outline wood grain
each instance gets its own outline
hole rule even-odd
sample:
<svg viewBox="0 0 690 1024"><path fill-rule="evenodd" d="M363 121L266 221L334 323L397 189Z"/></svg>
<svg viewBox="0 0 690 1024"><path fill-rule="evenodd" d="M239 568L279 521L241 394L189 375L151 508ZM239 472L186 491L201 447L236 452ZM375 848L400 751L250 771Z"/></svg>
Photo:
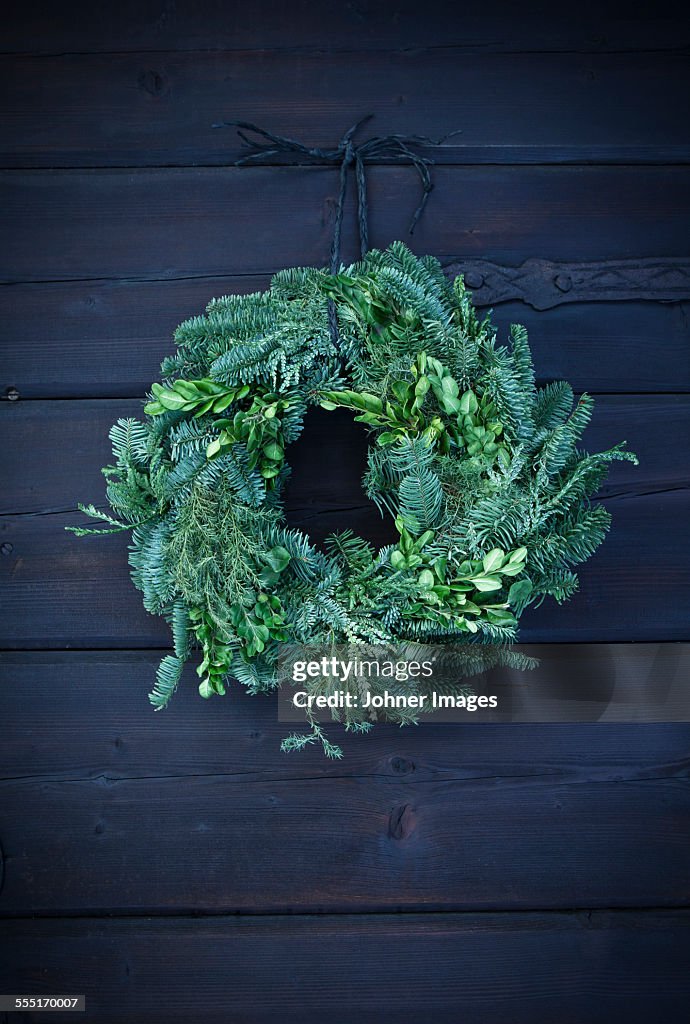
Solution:
<svg viewBox="0 0 690 1024"><path fill-rule="evenodd" d="M78 500L103 501L104 487L98 469L109 461L108 426L121 415L136 415L141 403L114 401L4 403L0 410L9 443L4 447L2 472L9 484L3 497L0 537L6 553L0 560L0 573L5 581L0 641L7 648L168 646L168 626L144 611L128 576L126 535L78 539L64 531L64 526L84 520L74 509ZM690 498L682 448L667 444L667 437L687 434L690 402L686 396L601 397L595 418L584 439L592 450L626 439L642 460L639 468L625 463L614 466L603 494L614 517L614 529L593 559L580 568L581 592L563 609L551 602L523 616L523 640L684 640L689 607L686 560L680 555ZM391 525L362 494L359 481L366 459L366 436L348 416L313 411L308 430L293 450L293 479L286 495L289 523L307 530L317 543L333 530L350 527L379 545L392 541ZM648 579L664 579L663 615L645 600ZM73 452L69 461L55 461L56 450ZM317 481L312 470L317 463L322 468ZM324 447L331 430L334 442Z"/></svg>
<svg viewBox="0 0 690 1024"><path fill-rule="evenodd" d="M6 553L0 559L1 598L0 647L12 649L169 647L171 638L165 622L144 612L140 595L130 582L127 564L127 540L124 535L78 539L64 531L64 526L82 521L76 513L0 517L0 545ZM657 494L625 495L604 502L614 515L614 527L595 557L579 568L580 590L563 608L549 601L537 609L528 609L520 622L523 642L686 641L690 584L685 548L685 531L690 512L690 493L684 488ZM289 515L291 525L305 529L317 543L330 532L348 527L378 544L391 542L389 528L365 507L330 508L317 513L307 509Z"/></svg>
<svg viewBox="0 0 690 1024"><path fill-rule="evenodd" d="M8 9L3 35L3 51L38 53L174 50L269 49L382 50L453 46L464 52L490 52L681 50L688 43L687 7L675 0L671 0L648 17L621 0L601 5L585 1L571 8L557 8L542 1L518 8L508 0L499 0L488 7L459 8L441 0L426 2L422 17L416 0L400 0L386 5L370 0L344 4L339 0L321 0L316 10L311 0L296 0L286 9L269 0L255 0L251 7L226 4L221 0L125 0L98 10L84 0L71 0L68 17L49 0L36 0Z"/></svg>
<svg viewBox="0 0 690 1024"><path fill-rule="evenodd" d="M129 397L144 395L159 375L160 360L174 350L172 335L176 325L188 317L202 312L211 297L266 289L269 276L245 276L146 282L116 281L68 282L0 287L0 312L4 335L0 385L0 398L10 387L26 398ZM642 302L575 303L539 313L520 302L505 302L494 309L493 318L501 340L507 339L510 323L517 322L527 326L539 380L568 379L578 391L602 392L674 392L690 390L690 303ZM622 373L621 352L625 352L625 365Z"/></svg>
<svg viewBox="0 0 690 1024"><path fill-rule="evenodd" d="M335 1024L394 1024L405 1019L445 1024L469 1019L475 1024L575 1024L608 1024L615 1020L644 1024L657 1013L666 1024L685 1024L689 984L687 979L688 913L655 911L650 913L401 915L321 917L216 917L212 919L18 921L5 924L5 962L0 969L4 987L46 994L63 991L86 993L86 1015L103 1022L184 1021L197 1018L217 1024L293 1024L327 1018Z"/></svg>
<svg viewBox="0 0 690 1024"><path fill-rule="evenodd" d="M275 696L251 697L235 689L226 701L201 702L190 673L169 710L161 715L146 709L145 695L155 663L154 654L3 655L0 702L15 724L0 801L0 832L5 868L0 907L3 915L182 912L266 912L562 908L684 906L688 901L687 725L617 726L538 726L426 725L406 730L378 726L372 736L345 738L346 760L333 766L313 751L293 756L280 755L277 742L287 728L276 721ZM51 835L49 858L45 856L45 835ZM65 757L70 741L79 754Z"/></svg>
<svg viewBox="0 0 690 1024"><path fill-rule="evenodd" d="M486 164L507 163L690 163L690 143L673 99L686 88L688 62L686 54L459 54L454 48L394 51L378 61L365 51L344 53L322 52L297 54L264 50L221 52L118 54L4 57L0 59L0 120L5 126L0 144L0 167L75 167L229 165L246 152L234 129L214 130L213 124L227 120L250 121L313 146L335 147L343 132L368 112L377 115L358 138L399 133L440 138L457 129L462 133L428 153L436 163ZM88 104L83 96L88 82Z"/></svg>
<svg viewBox="0 0 690 1024"><path fill-rule="evenodd" d="M0 427L5 442L0 457L0 468L5 484L0 501L0 514L67 512L75 509L86 493L99 505L103 500L106 487L99 470L113 459L107 431L121 417L143 418L143 400L107 400L7 402L0 404ZM666 444L668 432L681 438L690 432L690 395L598 395L592 419L583 437L583 445L590 450L602 450L626 439L631 450L637 452L642 464L614 463L602 495L635 495L681 488L687 485L687 462L683 448ZM287 507L293 512L343 509L364 504L360 478L366 467L368 433L345 409L330 414L316 407L309 412L302 436L290 449L287 457L294 473L286 494ZM55 450L70 454L56 464ZM320 467L318 476L313 472L315 464Z"/></svg>
<svg viewBox="0 0 690 1024"><path fill-rule="evenodd" d="M415 782L476 782L504 777L512 786L534 774L575 784L632 780L662 775L662 766L681 775L688 758L690 735L689 724L523 724L516 726L470 722L462 725L425 722L418 727L402 729L381 723L366 737L349 734L334 724L328 729L346 751L343 761L327 760L316 746L290 756L279 752L280 739L295 726L279 723L274 696L249 696L241 686L234 686L226 700L204 701L199 697L194 673L188 673L165 713L155 713L146 699L162 652L156 651L0 652L0 715L14 724L3 742L2 776L5 781L93 781L102 777L113 781L154 777L177 778L222 774L247 781L279 781L360 777ZM586 672L595 659L607 656L622 686L633 686L642 663L658 686L681 675L689 655L689 644L607 645L606 655L588 645L569 645L566 653L572 660L570 679ZM538 675L529 674L530 685L550 677L553 649L529 648L543 662ZM582 682L583 697L588 692L586 679Z"/></svg>
<svg viewBox="0 0 690 1024"><path fill-rule="evenodd" d="M686 770L663 767L645 778L575 783L539 776L539 766L514 783L499 766L489 780L422 782L361 778L254 781L225 775L221 762L212 776L165 778L19 781L4 784L0 821L6 875L0 902L5 916L101 913L204 912L359 912L416 910L687 906L690 876L686 854L690 813Z"/></svg>
<svg viewBox="0 0 690 1024"><path fill-rule="evenodd" d="M0 186L5 204L7 241L0 253L0 280L7 282L116 278L161 279L238 274L264 274L295 264L326 265L328 258L337 175L326 168L159 169L0 173ZM409 167L374 167L369 176L371 244L382 246L399 237L410 242L416 253L432 252L443 260L477 257L495 262L519 263L532 256L562 261L685 256L690 215L690 169L679 167L516 167L436 168L436 191L411 240L408 233L409 219L419 200L419 183ZM354 210L349 207L343 259L354 258Z"/></svg>
<svg viewBox="0 0 690 1024"><path fill-rule="evenodd" d="M574 641L567 671L592 690L583 640L619 640L607 649L621 679L632 659L650 653L657 682L683 673L678 644L643 647L629 641L687 639L689 491L685 453L690 373L687 296L677 271L688 255L690 149L681 114L687 87L690 18L678 2L640 13L629 2L470 6L418 0L228 4L219 0L124 0L117 4L29 0L3 11L0 168L6 230L0 263L1 388L21 400L1 404L0 645L20 649L0 652L0 991L86 992L89 1019L130 1024L151 1021L393 1023L550 1024L685 1023L689 999L688 725L430 725L341 738L346 760L330 763L315 749L282 756L275 698L252 698L235 686L225 701L202 702L191 666L168 712L155 715L146 698L169 630L145 612L127 574L126 538L79 540L65 533L76 499L101 498L109 422L138 408L179 323L217 294L265 288L270 274L286 264L326 264L331 241L337 174L317 167L225 168L238 152L234 132L209 128L215 120L243 118L330 145L350 122L372 110L372 131L464 132L436 155L435 192L413 239L406 230L420 191L409 167L370 169L371 243L381 246L396 238L473 270L477 301L504 299L494 318L529 326L540 380L565 377L579 390L603 391L587 441L593 448L627 437L643 458L640 468L616 467L605 495L615 528L581 576L581 593L565 607L546 606L525 620L524 639ZM325 456L315 418L295 453L289 515L316 538L346 525L383 539L359 488L364 439L343 416L329 420L339 445ZM356 256L353 204L346 213L343 259Z"/></svg>

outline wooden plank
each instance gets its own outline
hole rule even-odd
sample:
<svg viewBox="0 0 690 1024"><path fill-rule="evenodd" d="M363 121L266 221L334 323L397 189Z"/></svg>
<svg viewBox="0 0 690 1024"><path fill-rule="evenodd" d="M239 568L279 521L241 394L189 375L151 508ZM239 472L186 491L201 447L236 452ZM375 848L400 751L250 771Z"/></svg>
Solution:
<svg viewBox="0 0 690 1024"><path fill-rule="evenodd" d="M68 647L120 648L169 646L170 636L165 622L146 613L129 579L126 557L127 539L123 535L77 541L63 527L80 519L73 513L36 516L3 517L0 521L3 555L0 565L4 585L0 645L10 649ZM549 601L538 609L529 609L522 620L521 639L526 642L686 640L688 609L688 573L683 551L684 526L690 513L687 489L662 494L623 498L607 503L614 513L614 528L603 547L590 562L579 568L580 592L562 608ZM381 526L367 509L331 509L316 514L309 510L289 516L290 525L304 528L317 543L332 530L349 527L377 543L390 542L389 524ZM648 579L663 578L664 587L653 603L649 602Z"/></svg>
<svg viewBox="0 0 690 1024"><path fill-rule="evenodd" d="M311 146L334 147L345 129L373 110L377 119L362 130L361 136L416 133L438 139L459 128L463 133L430 154L437 163L690 163L690 146L674 101L690 86L690 66L684 53L465 55L446 47L378 55L365 52L299 54L261 50L252 51L7 57L0 59L0 121L5 125L0 146L0 167L74 167L228 165L246 152L234 129L214 130L213 124L226 118L252 121ZM275 102L277 96L290 96L289 106Z"/></svg>
<svg viewBox="0 0 690 1024"><path fill-rule="evenodd" d="M576 1024L609 1024L614 1020L643 1024L656 1015L667 1024L685 1024L690 987L687 970L689 914L677 911L648 913L407 915L320 917L291 917L137 920L54 920L6 922L6 959L0 974L5 990L50 994L65 991L86 993L86 1015L101 1022L203 1020L214 1024L309 1024L327 1019L335 1024L394 1024L405 1019L450 1024L469 1019L475 1024Z"/></svg>
<svg viewBox="0 0 690 1024"><path fill-rule="evenodd" d="M343 761L330 761L313 745L295 756L280 753L280 739L295 726L279 722L274 696L251 696L235 684L226 700L205 701L199 697L194 673L189 671L164 715L154 712L147 699L161 651L36 651L32 652L0 652L0 720L12 723L3 741L2 776L6 780L92 781L101 778L117 781L155 776L183 778L223 773L247 781L329 779L358 777L431 782L459 782L502 777L508 785L533 775L589 784L659 776L664 765L681 767L687 756L689 724L523 724L512 726L479 723L449 724L426 722L412 729L381 724L365 737L349 734L334 724L327 729L346 751ZM620 687L634 687L642 664L660 686L681 676L690 651L687 644L606 645ZM563 685L546 664L554 649L529 648L543 661L538 676L528 675L529 685ZM586 672L600 648L569 647L575 674Z"/></svg>
<svg viewBox="0 0 690 1024"><path fill-rule="evenodd" d="M649 905L687 903L687 788L680 784L687 770L688 725L612 726L425 726L405 730L382 726L368 737L345 737L346 760L329 763L313 748L294 758L279 754L278 743L286 728L276 721L275 697L250 697L237 689L227 701L205 702L198 697L190 674L164 716L147 709L145 695L158 657L151 653L4 654L0 659L0 711L13 725L4 748L0 842L5 857L1 914L194 911L409 908ZM155 808L155 826L144 828L144 808ZM51 857L43 855L49 834Z"/></svg>
<svg viewBox="0 0 690 1024"><path fill-rule="evenodd" d="M641 770L631 765L623 769L625 779L564 777L538 765L515 778L493 765L485 776L419 780L389 775L291 779L226 773L222 756L210 774L180 777L157 773L154 765L144 777L118 779L107 776L25 779L3 782L0 828L5 861L0 907L4 916L167 912L240 913L498 909L688 906L690 878L687 854L690 812L686 762Z"/></svg>
<svg viewBox="0 0 690 1024"><path fill-rule="evenodd" d="M5 582L0 642L4 647L127 647L168 646L168 626L145 612L127 574L127 536L76 539L63 528L82 519L73 509L78 500L104 500L98 470L108 459L107 426L119 415L137 412L138 402L83 402L73 403L7 403L2 406L7 436L3 459L3 478L11 483L5 492L0 528L4 554L0 561L0 572ZM562 609L550 602L524 616L522 638L525 642L585 640L678 640L687 638L688 602L687 564L682 537L689 512L690 494L681 446L668 443L668 436L685 437L690 406L686 396L600 398L598 413L585 438L593 450L626 438L642 459L639 469L626 463L613 467L605 493L614 518L613 530L596 556L580 569L581 592ZM287 495L288 522L306 530L317 543L333 530L351 527L378 545L392 541L391 526L362 495L358 480L365 461L365 438L346 414L327 420L341 454L338 459L322 457L325 415L314 412L310 429L294 449L292 486ZM651 607L648 600L648 579L664 579L664 587ZM55 452L75 451L75 458L56 461ZM313 464L324 467L316 487Z"/></svg>
<svg viewBox="0 0 690 1024"><path fill-rule="evenodd" d="M388 49L453 46L463 51L552 51L681 50L688 40L685 6L674 0L643 16L621 0L608 4L581 3L575 8L557 9L544 1L518 9L508 0L500 0L489 7L452 8L443 0L429 0L422 14L416 0L399 0L394 4L381 4L373 0L361 0L355 5L333 0L322 0L316 12L310 0L296 0L286 9L269 0L255 0L251 7L229 6L220 0L178 0L174 5L160 0L126 0L97 11L84 0L72 0L68 10L45 0L9 8L3 33L2 51L39 53L217 49L268 48L291 49Z"/></svg>
<svg viewBox="0 0 690 1024"><path fill-rule="evenodd" d="M63 528L82 519L75 513L0 517L0 578L4 589L0 597L0 647L11 649L168 647L171 641L167 624L143 611L141 596L130 582L126 557L126 536L76 539ZM603 546L589 562L579 568L580 592L563 607L549 602L524 614L520 633L523 642L671 641L688 639L690 581L685 553L685 532L690 513L690 491L686 488L644 495L625 494L605 502L614 515L614 525ZM291 525L307 530L317 543L329 532L349 527L376 543L390 542L390 524L377 518L367 505L314 511L308 508L287 517ZM663 579L663 587L651 583Z"/></svg>
<svg viewBox="0 0 690 1024"><path fill-rule="evenodd" d="M179 277L269 273L292 264L326 264L331 241L333 202L338 177L330 169L308 168L155 169L45 172L1 172L8 241L0 254L0 279L6 282L111 278L170 279ZM385 245L397 237L410 240L416 252L431 252L448 261L459 256L518 264L532 255L561 261L686 256L690 207L689 170L675 167L498 167L436 168L436 192L412 239L408 235L409 218L419 199L418 181L411 167L373 167L369 176L372 244ZM349 208L343 259L353 258L354 210Z"/></svg>
<svg viewBox="0 0 690 1024"><path fill-rule="evenodd" d="M313 749L292 757L280 754L278 744L287 727L276 722L275 696L251 697L238 691L213 705L198 698L191 673L165 715L148 710L144 696L156 663L154 654L3 654L0 705L13 727L4 754L0 830L4 866L0 911L3 915L97 913L323 911L401 909L573 908L688 905L688 791L686 786L688 725L554 726L427 725L405 730L382 726L366 737L345 737L346 760L334 765Z"/></svg>
<svg viewBox="0 0 690 1024"><path fill-rule="evenodd" d="M106 281L0 286L0 313L4 334L0 397L10 387L26 398L119 397L143 395L158 376L161 359L173 350L172 333L181 320L201 312L213 296L265 289L270 279L266 276L231 278L206 278L150 282ZM503 340L512 322L523 323L528 328L539 380L568 379L577 390L654 392L690 390L690 304L641 302L578 303L538 312L519 302L503 303L494 309L493 319Z"/></svg>
<svg viewBox="0 0 690 1024"><path fill-rule="evenodd" d="M113 460L107 431L121 417L143 417L143 400L85 400L81 401L4 402L0 407L0 427L4 440L0 463L4 486L0 504L0 514L68 512L87 496L102 504L105 485L99 469ZM641 460L639 468L626 462L613 464L602 494L639 494L681 488L688 484L687 460L682 446L668 444L668 437L686 437L690 432L690 395L603 395L596 398L593 417L582 442L590 450L605 449L625 439ZM288 509L294 512L344 509L355 504L364 504L359 480L366 467L367 431L345 410L328 413L316 407L309 413L303 434L287 455L294 473L286 495ZM329 451L337 457L326 458L326 437ZM56 450L64 454L58 463L55 459ZM314 465L321 467L314 475Z"/></svg>

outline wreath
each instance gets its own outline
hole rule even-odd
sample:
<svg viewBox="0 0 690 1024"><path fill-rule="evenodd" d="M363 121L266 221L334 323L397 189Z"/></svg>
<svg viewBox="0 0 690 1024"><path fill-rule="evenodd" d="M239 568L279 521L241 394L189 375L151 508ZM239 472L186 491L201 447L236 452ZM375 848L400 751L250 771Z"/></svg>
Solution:
<svg viewBox="0 0 690 1024"><path fill-rule="evenodd" d="M470 643L508 652L524 608L548 597L562 603L579 585L573 566L587 559L602 541L611 521L606 508L589 502L613 460L637 460L620 445L592 455L577 448L592 411L592 399L584 393L577 401L565 381L537 387L525 328L513 325L508 345L499 344L489 316L480 321L460 277L449 283L437 259L416 256L399 241L335 274L318 268L285 269L273 277L268 291L220 298L176 330L177 352L162 363L162 382L153 385L143 420L119 419L110 432L115 462L104 469L111 515L90 505L79 508L105 525L95 528L71 527L78 535L132 530L129 562L147 611L166 616L172 626L174 653L163 657L150 699L156 710L167 706L193 648L201 648L199 693L204 697L225 693L229 678L237 679L254 694L277 686L276 666L283 644ZM363 490L395 524L398 542L378 550L349 531L332 534L319 550L304 532L287 525L281 500L290 471L286 453L299 436L309 408L349 409L371 434ZM339 753L312 719L312 735L287 738L285 750L319 737L329 753ZM349 729L368 727L355 713L345 721Z"/></svg>

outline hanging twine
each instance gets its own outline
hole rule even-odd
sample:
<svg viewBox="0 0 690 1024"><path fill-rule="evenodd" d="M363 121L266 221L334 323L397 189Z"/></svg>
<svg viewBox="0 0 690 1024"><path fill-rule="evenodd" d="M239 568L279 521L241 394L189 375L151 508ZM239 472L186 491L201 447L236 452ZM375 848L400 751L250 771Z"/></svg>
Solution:
<svg viewBox="0 0 690 1024"><path fill-rule="evenodd" d="M249 122L224 122L213 124L213 128L236 127L243 143L253 151L236 161L236 166L258 163L282 153L290 153L306 159L311 164L337 165L340 169L340 189L337 203L330 263L331 272L336 273L340 264L340 256L342 225L347 189L348 169L354 165L357 194L357 211L361 258L365 256L369 248L368 211L365 162L387 161L412 164L418 173L422 186L422 198L412 217L409 229L411 235L423 212L433 187L430 170L434 161L415 152L411 146L438 146L459 132L452 132L438 140L418 135L403 135L375 136L358 144L353 141L358 129L372 118L371 114L360 120L345 133L335 149L308 147L292 139L274 134ZM255 134L259 139L251 139L246 132Z"/></svg>
<svg viewBox="0 0 690 1024"><path fill-rule="evenodd" d="M353 166L355 171L358 227L361 259L369 250L368 208L365 163L380 161L412 164L419 176L422 187L422 197L409 225L409 234L413 233L433 189L430 168L434 163L431 159L414 151L413 146L438 146L459 132L452 132L438 140L418 135L401 135L375 136L356 144L353 138L361 126L373 118L371 114L358 121L344 135L335 149L305 146L293 139L274 134L250 122L237 121L214 123L213 128L236 127L241 140L252 151L236 161L236 166L261 163L281 153L294 154L310 164L322 164L339 166L339 187L330 257L330 270L333 275L339 271L340 263L342 226L347 192L348 171ZM334 303L329 301L329 315L332 337L337 340L337 323ZM259 138L250 138L248 131Z"/></svg>

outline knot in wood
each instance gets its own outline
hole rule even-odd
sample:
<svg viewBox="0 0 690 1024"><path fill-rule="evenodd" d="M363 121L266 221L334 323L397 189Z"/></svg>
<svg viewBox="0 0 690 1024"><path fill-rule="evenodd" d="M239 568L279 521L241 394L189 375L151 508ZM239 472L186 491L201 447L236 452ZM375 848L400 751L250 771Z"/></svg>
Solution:
<svg viewBox="0 0 690 1024"><path fill-rule="evenodd" d="M154 70L147 70L141 72L138 77L138 81L139 87L154 97L159 97L165 93L167 84L165 76L159 72Z"/></svg>
<svg viewBox="0 0 690 1024"><path fill-rule="evenodd" d="M391 768L394 773L400 775L407 774L415 770L415 766L414 763L401 756L394 756L391 761Z"/></svg>
<svg viewBox="0 0 690 1024"><path fill-rule="evenodd" d="M414 816L411 808L409 804L403 804L392 809L389 818L388 834L390 838L400 841L408 837L412 832L414 828Z"/></svg>

